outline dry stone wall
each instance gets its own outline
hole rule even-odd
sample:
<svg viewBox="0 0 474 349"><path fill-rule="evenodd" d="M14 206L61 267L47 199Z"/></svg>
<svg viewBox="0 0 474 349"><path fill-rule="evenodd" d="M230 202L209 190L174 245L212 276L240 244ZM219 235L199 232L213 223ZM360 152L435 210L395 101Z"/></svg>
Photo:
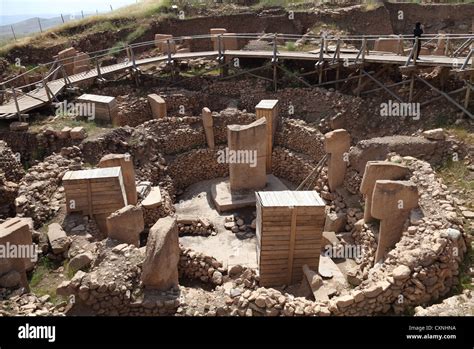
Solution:
<svg viewBox="0 0 474 349"><path fill-rule="evenodd" d="M53 154L37 165L30 168L25 175L19 184L18 195L15 201L16 211L19 217L32 217L36 227L40 226L56 214L62 205L64 205L64 189L60 187L62 178L65 172L69 170L76 170L81 169L82 163L81 153L78 147L63 148L60 154Z"/></svg>

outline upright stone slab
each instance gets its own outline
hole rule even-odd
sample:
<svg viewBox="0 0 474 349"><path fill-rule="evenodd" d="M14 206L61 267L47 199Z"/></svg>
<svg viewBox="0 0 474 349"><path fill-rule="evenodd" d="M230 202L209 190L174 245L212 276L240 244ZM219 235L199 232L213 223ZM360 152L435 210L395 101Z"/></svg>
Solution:
<svg viewBox="0 0 474 349"><path fill-rule="evenodd" d="M364 222L370 222L373 218L371 214L372 202L372 197L376 181L379 180L397 180L404 179L409 173L409 169L405 166L387 161L367 161L361 184L360 191L364 196L365 201L364 218Z"/></svg>
<svg viewBox="0 0 474 349"><path fill-rule="evenodd" d="M108 237L113 239L139 247L139 235L144 229L144 220L142 208L131 205L128 206L116 211L109 216L106 221L107 227Z"/></svg>
<svg viewBox="0 0 474 349"><path fill-rule="evenodd" d="M239 41L236 33L226 33L224 34L223 35L223 45L225 50L239 50Z"/></svg>
<svg viewBox="0 0 474 349"><path fill-rule="evenodd" d="M178 227L176 219L168 216L157 221L150 230L146 250L146 257L143 265L141 279L146 288L162 290L167 290L178 285L178 264L180 257L180 251L178 239Z"/></svg>
<svg viewBox="0 0 474 349"><path fill-rule="evenodd" d="M132 205L136 205L138 200L135 179L135 172L134 168L133 159L129 154L108 154L103 156L99 162L98 167L102 168L115 167L120 167L127 199L127 203Z"/></svg>
<svg viewBox="0 0 474 349"><path fill-rule="evenodd" d="M212 34L211 41L213 46L213 50L216 51L218 50L218 35L224 34L228 31L224 28L211 28L210 31L211 36ZM221 49L224 49L224 47L221 47ZM223 45L223 41L222 39L222 43Z"/></svg>
<svg viewBox="0 0 474 349"><path fill-rule="evenodd" d="M90 64L90 57L87 53L81 52L79 52L74 58L74 74L82 73L91 69Z"/></svg>
<svg viewBox="0 0 474 349"><path fill-rule="evenodd" d="M445 54L446 44L446 37L444 34L440 34L437 41L437 46L435 50L433 52L434 55L443 55Z"/></svg>
<svg viewBox="0 0 474 349"><path fill-rule="evenodd" d="M231 191L256 190L264 188L266 184L266 167L265 163L267 154L267 124L265 118L261 118L248 125L228 125L228 157L226 160L229 164L229 179Z"/></svg>
<svg viewBox="0 0 474 349"><path fill-rule="evenodd" d="M4 223L0 224L0 246L4 246L5 253L7 252L11 254L12 248L19 252L28 250L29 252L33 251L33 246L29 223L27 219L15 217L6 220ZM27 258L19 258L20 256L7 255L5 259L0 257L0 287L14 287L19 285L28 289L28 283L26 273L26 271L31 264L31 255L27 256ZM34 253L37 253L35 248Z"/></svg>
<svg viewBox="0 0 474 349"><path fill-rule="evenodd" d="M266 169L266 173L272 173L272 153L274 138L278 125L279 121L278 114L278 100L261 100L255 108L256 110L256 119L265 118L267 122L267 148Z"/></svg>
<svg viewBox="0 0 474 349"><path fill-rule="evenodd" d="M328 167L328 182L330 191L334 191L335 189L343 184L347 165L347 162L345 158L345 153L347 153L350 147L350 135L345 129L338 129L333 131L332 131L325 134L325 151L329 154Z"/></svg>
<svg viewBox="0 0 474 349"><path fill-rule="evenodd" d="M176 53L176 44L174 40L173 41L173 36L169 34L156 34L155 37L155 46L162 52L160 53L167 54L170 50L170 53ZM169 41L169 46L168 43L168 39Z"/></svg>
<svg viewBox="0 0 474 349"><path fill-rule="evenodd" d="M377 249L375 258L375 262L380 261L388 251L394 247L401 237L406 219L409 217L410 211L418 206L418 193L416 185L410 181L377 180L374 188L372 200L371 215L380 220L379 236Z"/></svg>
<svg viewBox="0 0 474 349"><path fill-rule="evenodd" d="M163 118L167 116L167 109L165 100L163 98L156 94L152 94L148 95L148 102L149 102L153 117L155 119Z"/></svg>
<svg viewBox="0 0 474 349"><path fill-rule="evenodd" d="M58 57L59 63L63 65L67 74L69 75L73 75L74 73L74 58L78 52L72 47L66 49L61 51L58 53Z"/></svg>
<svg viewBox="0 0 474 349"><path fill-rule="evenodd" d="M213 125L213 117L211 112L209 108L206 107L202 109L202 115L203 125L205 133L207 144L210 149L214 149L215 147L215 143Z"/></svg>
<svg viewBox="0 0 474 349"><path fill-rule="evenodd" d="M376 51L389 52L395 53L400 55L404 55L403 44L403 40L399 38L395 37L393 38L380 38L375 40L374 50Z"/></svg>

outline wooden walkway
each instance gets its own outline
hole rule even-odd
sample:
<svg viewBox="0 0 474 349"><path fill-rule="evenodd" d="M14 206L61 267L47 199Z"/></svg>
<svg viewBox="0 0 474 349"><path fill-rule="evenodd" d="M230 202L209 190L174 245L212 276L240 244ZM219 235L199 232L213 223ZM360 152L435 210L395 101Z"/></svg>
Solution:
<svg viewBox="0 0 474 349"><path fill-rule="evenodd" d="M67 78L68 82L63 78L57 79L46 83L50 93L43 86L25 94L17 91L16 103L13 97L6 103L0 106L0 119L13 119L18 118L18 113L23 114L47 104L64 90L69 84L73 85L81 82L119 72L134 67L133 62L124 62L122 63L100 67L100 75L96 68L90 70L79 74L72 75ZM368 63L389 64L403 65L407 62L407 57L390 53L385 53L370 51L364 58L364 62ZM421 60L417 61L417 66L437 66L452 67L456 64L462 63L462 58L454 58L443 56L421 56ZM273 51L256 51L234 50L226 50L220 54L225 57L236 57L262 59L272 59L275 54ZM287 60L307 60L316 62L320 59L319 50L307 52L277 52L278 59ZM202 52L193 52L172 54L172 59L177 60L186 59L209 58L216 58L220 55L218 51L206 51ZM134 65L137 67L144 65L167 61L170 58L166 55L136 60ZM356 61L358 53L341 51L338 60L351 63ZM324 54L322 58L326 61L333 61L333 54Z"/></svg>

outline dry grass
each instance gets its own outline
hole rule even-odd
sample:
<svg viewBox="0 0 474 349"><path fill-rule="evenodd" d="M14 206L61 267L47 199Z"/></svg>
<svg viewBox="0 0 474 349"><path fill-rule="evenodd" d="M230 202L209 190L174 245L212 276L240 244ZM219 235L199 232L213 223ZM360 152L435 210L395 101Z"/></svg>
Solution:
<svg viewBox="0 0 474 349"><path fill-rule="evenodd" d="M49 43L59 44L67 42L76 31L82 34L87 34L104 31L115 31L120 29L133 28L137 31L135 38L141 32L145 31L148 24L144 19L152 20L154 16L158 15L162 16L162 10L170 5L170 0L142 0L141 2L118 9L109 13L91 16L81 19L68 22L58 26L53 27L41 33L32 36L20 38L16 41L12 41L0 47L0 55L6 55L11 49L24 47L30 45L37 47L46 47Z"/></svg>

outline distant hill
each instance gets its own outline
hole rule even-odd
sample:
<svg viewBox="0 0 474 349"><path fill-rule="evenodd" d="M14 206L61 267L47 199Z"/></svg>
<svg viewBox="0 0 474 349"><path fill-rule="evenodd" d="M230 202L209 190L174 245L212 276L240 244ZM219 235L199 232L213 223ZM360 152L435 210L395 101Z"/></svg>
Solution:
<svg viewBox="0 0 474 349"><path fill-rule="evenodd" d="M42 18L38 17L31 18L14 23L0 26L0 40L4 40L9 39L13 37L11 26L13 26L15 33L17 38L33 34L34 33L40 32L38 21L39 18L43 31L52 27L62 24L63 22L61 16L50 18ZM65 22L81 18L81 15L74 17L70 15L63 15ZM90 14L84 15L89 16L93 14Z"/></svg>

